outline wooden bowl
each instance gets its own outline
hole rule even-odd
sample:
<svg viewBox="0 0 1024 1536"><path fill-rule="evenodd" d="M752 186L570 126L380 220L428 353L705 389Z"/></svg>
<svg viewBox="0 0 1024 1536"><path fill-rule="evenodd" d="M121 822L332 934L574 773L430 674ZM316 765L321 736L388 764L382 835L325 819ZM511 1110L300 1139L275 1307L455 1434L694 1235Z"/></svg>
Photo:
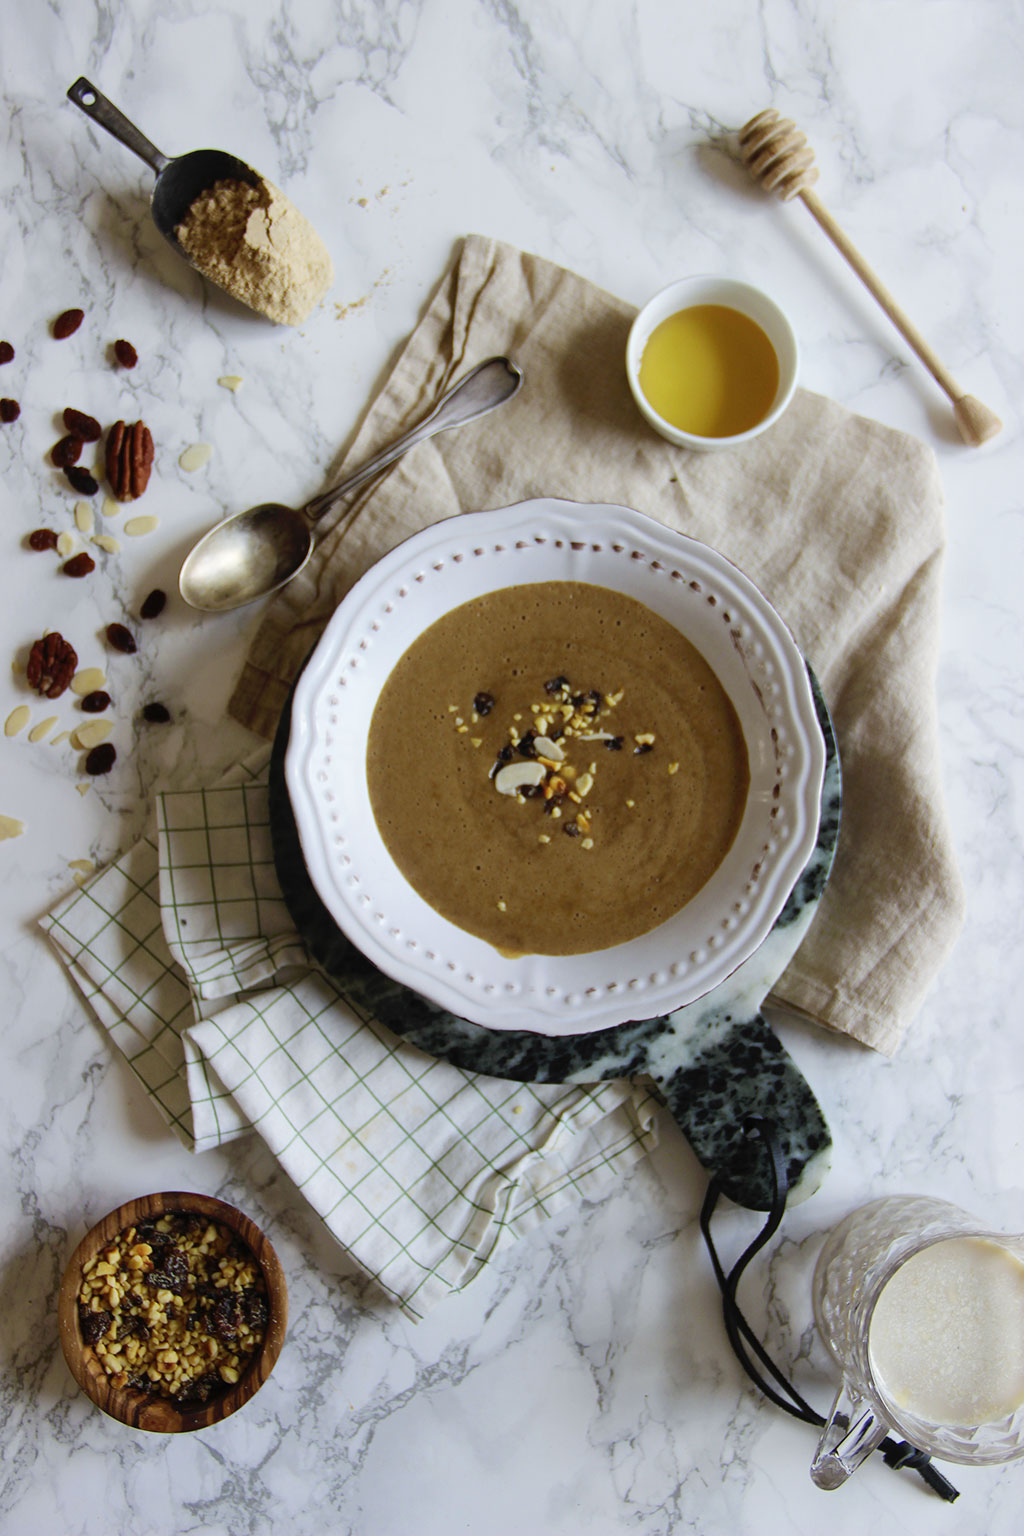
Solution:
<svg viewBox="0 0 1024 1536"><path fill-rule="evenodd" d="M188 1192L160 1192L131 1200L108 1214L83 1237L66 1267L58 1299L58 1321L61 1346L69 1369L79 1385L104 1413L134 1428L159 1433L188 1432L206 1428L236 1412L255 1394L270 1375L283 1345L287 1323L287 1290L283 1271L274 1249L259 1228L238 1209L214 1197ZM77 1311L83 1266L125 1228L172 1213L196 1213L231 1230L247 1246L262 1273L268 1300L268 1317L263 1342L236 1385L225 1387L224 1393L194 1407L180 1408L168 1399L133 1388L115 1387L91 1348L83 1340Z"/></svg>

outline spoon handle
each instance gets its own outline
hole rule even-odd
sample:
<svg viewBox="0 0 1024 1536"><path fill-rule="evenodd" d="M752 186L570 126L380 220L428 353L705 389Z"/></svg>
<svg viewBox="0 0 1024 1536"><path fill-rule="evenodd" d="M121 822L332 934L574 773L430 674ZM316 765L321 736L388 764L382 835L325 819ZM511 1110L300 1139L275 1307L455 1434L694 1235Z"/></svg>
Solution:
<svg viewBox="0 0 1024 1536"><path fill-rule="evenodd" d="M516 393L523 381L522 371L506 357L492 357L479 364L444 394L430 411L412 428L339 483L311 500L302 510L311 523L316 522L336 501L360 487L418 443L439 433L483 415Z"/></svg>
<svg viewBox="0 0 1024 1536"><path fill-rule="evenodd" d="M67 95L83 112L144 161L158 175L169 162L169 157L160 152L147 137L84 77L79 77L67 91Z"/></svg>

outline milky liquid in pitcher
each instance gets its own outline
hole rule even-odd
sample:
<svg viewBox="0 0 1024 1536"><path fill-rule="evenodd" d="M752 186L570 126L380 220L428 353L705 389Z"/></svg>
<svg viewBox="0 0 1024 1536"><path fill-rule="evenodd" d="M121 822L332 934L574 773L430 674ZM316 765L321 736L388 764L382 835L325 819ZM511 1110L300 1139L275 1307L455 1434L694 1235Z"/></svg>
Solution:
<svg viewBox="0 0 1024 1536"><path fill-rule="evenodd" d="M869 1335L869 1356L875 1379L894 1407L937 1425L978 1426L1009 1415L1024 1404L1024 1264L997 1243L975 1236L939 1241L909 1258L884 1287L873 1312Z"/></svg>

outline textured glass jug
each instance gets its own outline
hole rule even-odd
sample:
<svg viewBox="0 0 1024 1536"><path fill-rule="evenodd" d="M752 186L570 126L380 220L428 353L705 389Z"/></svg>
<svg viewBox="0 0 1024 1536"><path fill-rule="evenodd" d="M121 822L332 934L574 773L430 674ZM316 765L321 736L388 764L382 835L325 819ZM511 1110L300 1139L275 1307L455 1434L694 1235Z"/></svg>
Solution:
<svg viewBox="0 0 1024 1536"><path fill-rule="evenodd" d="M816 1267L813 1292L816 1323L843 1375L810 1471L818 1487L836 1489L892 1431L931 1457L964 1464L994 1464L1024 1455L1024 1237L991 1232L953 1204L921 1195L881 1198L853 1212L830 1234Z"/></svg>

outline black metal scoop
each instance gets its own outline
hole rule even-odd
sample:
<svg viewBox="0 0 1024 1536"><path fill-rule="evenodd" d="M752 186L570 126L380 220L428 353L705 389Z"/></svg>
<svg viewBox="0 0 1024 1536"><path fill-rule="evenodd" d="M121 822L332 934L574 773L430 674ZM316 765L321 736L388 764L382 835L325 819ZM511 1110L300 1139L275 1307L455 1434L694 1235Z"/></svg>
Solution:
<svg viewBox="0 0 1024 1536"><path fill-rule="evenodd" d="M81 77L67 90L67 95L84 113L145 162L156 175L151 201L151 212L158 231L189 265L195 266L180 244L175 233L197 196L220 179L237 179L258 187L263 179L249 165L231 154L215 149L202 149L171 157L164 154L85 77Z"/></svg>

